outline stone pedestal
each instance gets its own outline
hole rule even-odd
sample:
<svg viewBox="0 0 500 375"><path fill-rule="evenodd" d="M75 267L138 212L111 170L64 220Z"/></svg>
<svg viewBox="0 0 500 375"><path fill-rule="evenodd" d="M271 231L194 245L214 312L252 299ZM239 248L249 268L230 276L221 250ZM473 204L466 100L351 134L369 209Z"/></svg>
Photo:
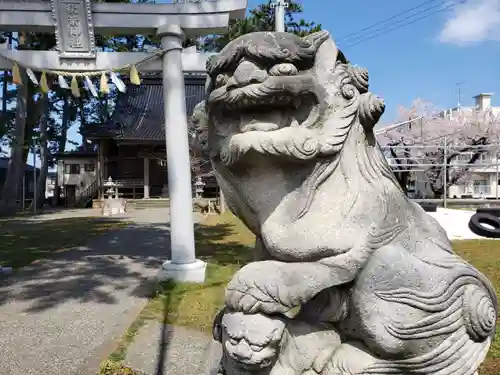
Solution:
<svg viewBox="0 0 500 375"><path fill-rule="evenodd" d="M169 261L163 263L162 267L157 276L160 281L173 280L181 282L204 283L205 279L206 263L200 260L196 260L191 263L184 263L180 264Z"/></svg>
<svg viewBox="0 0 500 375"><path fill-rule="evenodd" d="M170 201L171 253L171 260L164 264L160 273L160 279L172 279L180 281L204 282L205 264L195 258L194 224L193 219L191 175L187 118L185 99L185 87L182 63L182 43L185 35L178 25L167 24L159 27L157 33L161 38L162 48L166 51L163 57L163 80L167 161L169 195Z"/></svg>
<svg viewBox="0 0 500 375"><path fill-rule="evenodd" d="M123 198L108 198L104 200L102 211L102 215L105 216L112 216L116 215L123 214L126 212L126 200Z"/></svg>

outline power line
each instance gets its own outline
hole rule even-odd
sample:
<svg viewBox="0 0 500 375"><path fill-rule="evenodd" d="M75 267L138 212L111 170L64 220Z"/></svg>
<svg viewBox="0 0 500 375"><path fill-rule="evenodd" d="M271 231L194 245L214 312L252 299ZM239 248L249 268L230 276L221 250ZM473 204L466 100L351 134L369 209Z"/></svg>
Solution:
<svg viewBox="0 0 500 375"><path fill-rule="evenodd" d="M419 8L430 3L437 1L438 0L429 0L414 7L405 10L384 20L377 22L366 27L355 32L353 32L343 36L344 37L337 38L337 40L345 40L351 38L351 36L362 33L374 27L385 23L394 19L411 11Z"/></svg>
<svg viewBox="0 0 500 375"><path fill-rule="evenodd" d="M444 0L444 1L434 5L427 7L426 8L414 13L407 16L391 24L382 26L374 30L370 30L368 34L375 32L384 30L385 28L393 26L399 24L404 21L409 20L415 16L419 15L420 14L424 14L433 9L441 7L447 4L448 3L450 4L447 5L454 5L455 0ZM366 37L366 33L365 35L359 35L352 40L349 40L348 43L354 43ZM404 14L407 12L403 12L399 14ZM449 2L451 1L451 4Z"/></svg>
<svg viewBox="0 0 500 375"><path fill-rule="evenodd" d="M366 41L393 31L409 25L429 17L440 12L450 9L457 5L462 4L466 2L466 0L460 0L460 1L448 5L448 6L426 14L421 17L411 20L408 22L401 25L384 30L374 35L358 38L351 43L347 45L342 47L343 49L352 47Z"/></svg>
<svg viewBox="0 0 500 375"><path fill-rule="evenodd" d="M443 3L429 7L418 12L410 15L402 19L397 21L391 25L387 25L374 30L372 31L377 33L370 36L370 34L366 35L362 35L357 37L352 40L348 41L346 46L343 48L348 48L355 45L359 44L364 41L386 34L390 32L409 25L429 17L433 15L451 8L461 3L463 3L467 0L461 0L458 2L446 0ZM432 12L428 12L428 11L437 7L443 7ZM410 18L423 13L425 13L420 17L412 19ZM408 22L401 24L402 22L408 20Z"/></svg>

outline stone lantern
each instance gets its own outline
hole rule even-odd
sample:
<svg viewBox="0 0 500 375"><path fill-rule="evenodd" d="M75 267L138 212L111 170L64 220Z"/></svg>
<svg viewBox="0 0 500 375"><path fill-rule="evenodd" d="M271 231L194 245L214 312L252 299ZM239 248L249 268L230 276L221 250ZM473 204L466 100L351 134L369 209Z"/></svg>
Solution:
<svg viewBox="0 0 500 375"><path fill-rule="evenodd" d="M195 190L195 198L202 198L202 197L204 190L204 186L206 185L202 180L202 178L198 176L194 184Z"/></svg>

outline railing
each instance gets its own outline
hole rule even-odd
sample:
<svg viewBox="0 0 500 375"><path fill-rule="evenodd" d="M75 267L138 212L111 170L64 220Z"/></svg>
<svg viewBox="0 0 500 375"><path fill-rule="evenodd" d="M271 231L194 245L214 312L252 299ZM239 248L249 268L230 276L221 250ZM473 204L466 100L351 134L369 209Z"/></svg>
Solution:
<svg viewBox="0 0 500 375"><path fill-rule="evenodd" d="M116 186L121 187L126 187L124 188L131 187L140 187L144 186L144 180L142 179L117 179L112 181L116 183Z"/></svg>
<svg viewBox="0 0 500 375"><path fill-rule="evenodd" d="M98 192L98 184L96 179L94 182L93 182L83 191L75 205L75 206L85 208L88 202L94 198L95 198Z"/></svg>
<svg viewBox="0 0 500 375"><path fill-rule="evenodd" d="M442 142L435 144L381 146L384 154L400 183L404 185L411 198L442 198L446 208L448 198L473 198L500 198L500 157L500 143L482 145L456 144L447 141L447 137L443 137Z"/></svg>

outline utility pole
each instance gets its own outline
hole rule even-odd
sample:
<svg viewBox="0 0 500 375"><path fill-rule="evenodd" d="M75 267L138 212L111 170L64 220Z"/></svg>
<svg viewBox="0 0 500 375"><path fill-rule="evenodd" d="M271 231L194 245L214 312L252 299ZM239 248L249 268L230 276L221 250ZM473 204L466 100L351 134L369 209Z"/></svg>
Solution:
<svg viewBox="0 0 500 375"><path fill-rule="evenodd" d="M447 174L448 172L448 165L447 161L448 153L447 137L445 135L444 140L444 165L443 188L444 192L443 201L443 207L447 209L448 188L447 190L448 178Z"/></svg>
<svg viewBox="0 0 500 375"><path fill-rule="evenodd" d="M275 9L275 31L278 32L285 32L285 18L286 12L285 14L285 9L287 9L289 4L284 0L275 0L271 5L271 7Z"/></svg>
<svg viewBox="0 0 500 375"><path fill-rule="evenodd" d="M461 87L460 83L457 83L457 107L460 108L461 106Z"/></svg>
<svg viewBox="0 0 500 375"><path fill-rule="evenodd" d="M37 183L36 162L36 146L35 139L33 136L33 198L32 202L33 206L33 212L35 216L37 213Z"/></svg>

